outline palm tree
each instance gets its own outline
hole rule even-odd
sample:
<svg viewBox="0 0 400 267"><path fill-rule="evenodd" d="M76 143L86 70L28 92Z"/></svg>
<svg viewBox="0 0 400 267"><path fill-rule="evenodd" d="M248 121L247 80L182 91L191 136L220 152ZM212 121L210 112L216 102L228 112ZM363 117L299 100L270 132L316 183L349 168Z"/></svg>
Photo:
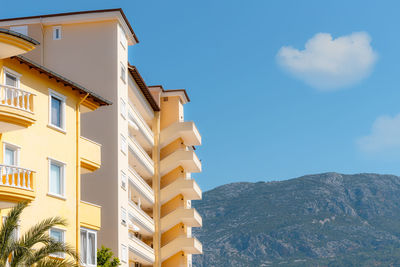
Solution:
<svg viewBox="0 0 400 267"><path fill-rule="evenodd" d="M65 226L67 225L65 220L59 217L49 218L42 221L32 227L27 231L17 240L14 234L17 230L18 226L18 222L22 212L27 207L28 203L19 203L13 208L12 208L0 229L0 266L4 266L8 263L10 267L30 266L43 267L66 267L79 266L79 260L76 252L72 247L62 242L57 241L51 238L48 233L51 228L55 226ZM72 257L70 259L56 259L49 256L56 253L64 253Z"/></svg>

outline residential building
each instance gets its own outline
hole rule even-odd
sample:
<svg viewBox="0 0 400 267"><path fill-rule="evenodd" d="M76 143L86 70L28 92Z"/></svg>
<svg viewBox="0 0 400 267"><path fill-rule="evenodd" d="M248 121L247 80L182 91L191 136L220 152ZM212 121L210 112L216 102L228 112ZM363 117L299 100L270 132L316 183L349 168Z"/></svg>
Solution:
<svg viewBox="0 0 400 267"><path fill-rule="evenodd" d="M69 226L52 228L49 233L53 238L66 242L74 247L81 253L83 266L96 266L96 252L97 234L101 225L101 207L81 200L81 174L93 172L101 166L101 147L98 143L81 136L81 114L94 111L101 106L106 106L112 103L89 90L22 55L33 50L41 44L27 36L5 29L0 29L0 142L2 147L0 155L0 213L3 219L17 202L30 202L22 216L17 235L19 235L38 222L46 218L60 216L67 220Z"/></svg>
<svg viewBox="0 0 400 267"><path fill-rule="evenodd" d="M128 65L128 48L138 43L138 39L126 17L121 9L112 9L59 14L0 20L0 26L20 31L37 40L41 43L35 51L29 52L27 57L68 77L112 101L113 105L83 116L82 132L88 137L98 141L102 144L102 168L94 173L86 174L82 182L82 196L86 200L102 205L102 230L98 235L98 245L108 246L121 259L123 266L191 266L191 255L202 253L202 247L199 241L191 236L191 227L198 227L202 225L201 217L191 206L191 200L201 199L201 191L195 181L191 179L191 172L201 172L201 164L194 151L193 147L201 144L201 137L194 123L184 121L184 106L189 100L185 90L165 90L160 86L147 86L136 67Z"/></svg>

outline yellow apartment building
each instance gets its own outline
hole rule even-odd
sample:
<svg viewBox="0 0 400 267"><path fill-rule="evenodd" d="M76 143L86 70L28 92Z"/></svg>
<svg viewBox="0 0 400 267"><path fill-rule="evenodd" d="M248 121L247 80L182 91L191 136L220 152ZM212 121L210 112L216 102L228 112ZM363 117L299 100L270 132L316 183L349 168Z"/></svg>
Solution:
<svg viewBox="0 0 400 267"><path fill-rule="evenodd" d="M112 101L113 105L82 115L82 135L102 143L102 167L95 172L85 174L81 182L82 199L101 205L102 209L101 225L103 229L98 232L98 246L103 245L110 247L121 260L123 267L151 266L162 267L192 267L192 254L202 254L202 244L190 234L192 227L202 227L202 218L191 206L191 201L201 199L202 192L196 182L192 179L191 173L201 172L201 163L196 154L194 147L201 144L201 137L194 123L184 120L184 105L190 100L185 90L166 90L161 86L148 86L135 66L128 65L128 49L139 42L130 23L121 9L110 9L6 19L0 19L0 27L13 30L35 39L40 42L36 49L27 53L26 57L71 79Z"/></svg>
<svg viewBox="0 0 400 267"><path fill-rule="evenodd" d="M112 103L94 93L49 69L21 55L41 45L37 41L22 34L5 29L0 29L0 142L1 146L0 161L0 211L2 218L8 214L9 209L19 202L26 201L30 203L22 215L18 233L22 233L31 226L48 217L60 216L68 220L68 227L52 228L49 234L54 238L71 244L81 253L84 266L96 266L96 252L97 234L101 225L101 207L81 200L81 174L96 171L101 165L101 145L81 136L81 114L94 111L101 106L106 106Z"/></svg>

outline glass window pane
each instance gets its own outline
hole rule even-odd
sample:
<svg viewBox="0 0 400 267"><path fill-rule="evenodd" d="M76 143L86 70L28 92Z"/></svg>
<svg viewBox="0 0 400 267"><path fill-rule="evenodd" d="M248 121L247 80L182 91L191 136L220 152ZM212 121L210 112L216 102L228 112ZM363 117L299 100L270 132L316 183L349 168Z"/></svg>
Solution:
<svg viewBox="0 0 400 267"><path fill-rule="evenodd" d="M51 97L51 124L61 128L61 108L62 104L61 100L58 99L54 97Z"/></svg>
<svg viewBox="0 0 400 267"><path fill-rule="evenodd" d="M86 264L87 262L87 232L85 231L81 231L81 257L82 263Z"/></svg>
<svg viewBox="0 0 400 267"><path fill-rule="evenodd" d="M96 253L95 249L96 243L96 237L94 233L89 233L89 237L88 244L89 242L88 253L88 263L94 265L95 265L96 261L95 256L96 258Z"/></svg>
<svg viewBox="0 0 400 267"><path fill-rule="evenodd" d="M53 193L60 195L62 195L61 170L61 166L55 164L51 164L50 173L50 192Z"/></svg>
<svg viewBox="0 0 400 267"><path fill-rule="evenodd" d="M51 238L52 238L57 241L62 242L63 242L63 232L60 230L56 230L52 229L51 231L50 229L50 234Z"/></svg>
<svg viewBox="0 0 400 267"><path fill-rule="evenodd" d="M17 79L16 77L11 75L7 73L6 76L6 85L10 86L17 87Z"/></svg>
<svg viewBox="0 0 400 267"><path fill-rule="evenodd" d="M11 149L7 148L6 147L5 152L4 164L9 165L15 165L15 151Z"/></svg>

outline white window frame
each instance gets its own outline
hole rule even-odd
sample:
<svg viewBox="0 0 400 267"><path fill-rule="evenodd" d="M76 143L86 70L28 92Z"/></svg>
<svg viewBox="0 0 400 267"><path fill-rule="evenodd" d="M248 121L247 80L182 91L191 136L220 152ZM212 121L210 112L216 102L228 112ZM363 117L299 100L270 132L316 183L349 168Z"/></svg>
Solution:
<svg viewBox="0 0 400 267"><path fill-rule="evenodd" d="M126 119L127 115L127 105L123 98L120 98L120 102L121 108L120 107L121 114L124 119Z"/></svg>
<svg viewBox="0 0 400 267"><path fill-rule="evenodd" d="M127 75L127 68L124 66L126 65L121 62L120 63L120 77L123 82L126 83Z"/></svg>
<svg viewBox="0 0 400 267"><path fill-rule="evenodd" d="M62 38L62 26L53 26L53 40L61 40ZM57 30L59 31L59 34L58 39L56 35Z"/></svg>
<svg viewBox="0 0 400 267"><path fill-rule="evenodd" d="M4 72L3 83L5 86L6 84L6 76L7 74L16 78L17 82L17 84L16 88L20 88L20 79L22 76L23 75L13 70L6 67L3 67Z"/></svg>
<svg viewBox="0 0 400 267"><path fill-rule="evenodd" d="M128 149L128 145L127 140L125 136L121 134L120 136L121 138L121 152L125 155L127 155Z"/></svg>
<svg viewBox="0 0 400 267"><path fill-rule="evenodd" d="M26 36L28 36L28 25L20 25L16 26L11 26L10 29L12 31L22 34Z"/></svg>
<svg viewBox="0 0 400 267"><path fill-rule="evenodd" d="M51 89L49 89L49 113L48 120L49 118L48 126L61 132L66 133L66 103L67 97ZM53 97L61 101L61 127L58 126L53 124L52 123L51 119L52 119L51 105L52 103L51 102Z"/></svg>
<svg viewBox="0 0 400 267"><path fill-rule="evenodd" d="M62 234L62 241L65 245L66 239L65 241L65 236L66 230L64 229L59 228L55 227L53 227L49 229L49 235L51 238L51 232L52 230L61 232ZM65 257L65 253L53 253L55 254L50 254L50 256L57 258L64 259Z"/></svg>
<svg viewBox="0 0 400 267"><path fill-rule="evenodd" d="M127 187L127 176L124 171L121 170L121 186L125 191Z"/></svg>
<svg viewBox="0 0 400 267"><path fill-rule="evenodd" d="M97 265L97 256L96 258L97 250L97 231L86 228L81 227L80 230L81 233L82 231L86 232L87 247L86 248L86 262L82 262L81 266L92 267L96 267ZM88 260L89 252L88 254L89 244L89 233L94 234L95 236L95 246L94 250L95 256L95 263L94 265L90 264L88 264ZM83 248L80 249L83 250Z"/></svg>
<svg viewBox="0 0 400 267"><path fill-rule="evenodd" d="M7 142L3 142L3 164L5 164L5 156L6 148L8 148L15 151L14 158L15 165L13 166L19 166L20 162L20 153L21 147L14 144L9 143Z"/></svg>
<svg viewBox="0 0 400 267"><path fill-rule="evenodd" d="M121 244L121 261L126 263L128 260L127 254L128 256L127 246L123 244Z"/></svg>
<svg viewBox="0 0 400 267"><path fill-rule="evenodd" d="M122 47L126 50L127 38L125 33L121 26L119 25L120 41Z"/></svg>
<svg viewBox="0 0 400 267"><path fill-rule="evenodd" d="M127 224L127 212L125 208L121 207L121 225L122 223L125 227Z"/></svg>
<svg viewBox="0 0 400 267"><path fill-rule="evenodd" d="M48 195L63 199L65 200L66 199L65 194L66 196L66 163L52 158L48 157ZM51 170L51 166L52 164L57 165L61 167L61 179L62 181L60 183L62 187L62 194L60 195L56 193L51 192L50 189Z"/></svg>

